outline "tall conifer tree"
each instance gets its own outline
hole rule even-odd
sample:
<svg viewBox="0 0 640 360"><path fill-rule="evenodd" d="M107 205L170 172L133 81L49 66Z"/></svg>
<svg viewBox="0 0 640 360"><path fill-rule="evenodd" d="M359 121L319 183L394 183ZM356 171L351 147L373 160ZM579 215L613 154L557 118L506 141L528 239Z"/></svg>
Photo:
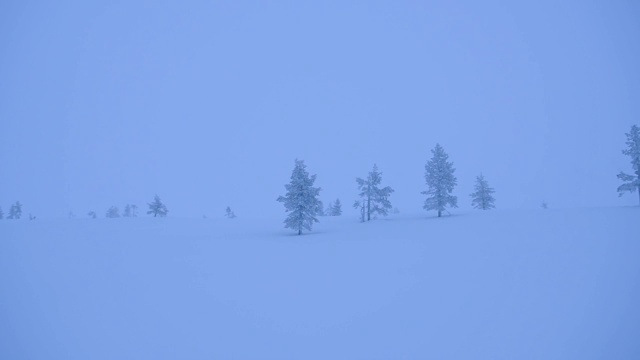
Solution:
<svg viewBox="0 0 640 360"><path fill-rule="evenodd" d="M282 202L288 215L284 221L285 227L297 231L299 236L303 230L311 231L314 222L318 222L316 217L319 207L319 203L318 196L321 188L313 186L316 179L316 175L310 176L303 161L296 159L294 168L290 178L290 183L285 185L286 195L278 197L277 201Z"/></svg>
<svg viewBox="0 0 640 360"><path fill-rule="evenodd" d="M448 205L453 208L457 208L457 197L451 194L454 188L457 184L457 180L454 174L455 169L452 162L448 162L448 155L440 144L436 144L435 148L431 150L432 152L432 157L425 166L425 179L428 189L421 193L427 195L423 208L426 210L436 210L439 218L443 212Z"/></svg>

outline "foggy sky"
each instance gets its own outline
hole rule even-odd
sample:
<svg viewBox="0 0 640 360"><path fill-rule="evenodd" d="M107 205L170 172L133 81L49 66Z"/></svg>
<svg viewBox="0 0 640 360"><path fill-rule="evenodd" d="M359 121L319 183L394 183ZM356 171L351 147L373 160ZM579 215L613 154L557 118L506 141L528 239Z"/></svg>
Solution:
<svg viewBox="0 0 640 360"><path fill-rule="evenodd" d="M265 2L224 1L214 2L117 1L91 4L81 1L5 1L0 4L0 205L5 212L16 199L37 217L61 217L71 211L83 218L92 209L102 217L110 205L138 204L143 210L156 192L166 203L172 216L222 216L228 204L239 216L284 215L282 205L274 200L283 193L296 158L305 160L310 172L317 174L323 202L341 198L347 215L358 216L350 206L358 193L354 177L364 177L376 162L383 173L383 184L395 188L391 202L403 212L420 212L425 197L424 166L436 142L441 144L453 160L459 185L455 190L461 209L469 209L474 178L482 172L495 189L498 208L537 208L544 199L552 207L621 206L637 204L637 193L618 198L616 173L631 170L629 159L620 153L631 124L640 124L640 4L633 1L532 1L525 5L506 2L397 1Z"/></svg>

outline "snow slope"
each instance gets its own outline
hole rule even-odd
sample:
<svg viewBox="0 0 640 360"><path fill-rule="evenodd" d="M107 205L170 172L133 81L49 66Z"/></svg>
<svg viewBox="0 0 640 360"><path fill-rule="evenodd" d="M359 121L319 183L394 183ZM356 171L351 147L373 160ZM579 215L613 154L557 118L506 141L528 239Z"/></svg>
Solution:
<svg viewBox="0 0 640 360"><path fill-rule="evenodd" d="M269 219L69 219L26 221L0 221L0 359L636 359L640 358L640 240L637 229L640 207L592 209L468 212L438 219L429 214L403 215L360 224L355 217L323 218L311 234L296 236L281 227L284 215Z"/></svg>

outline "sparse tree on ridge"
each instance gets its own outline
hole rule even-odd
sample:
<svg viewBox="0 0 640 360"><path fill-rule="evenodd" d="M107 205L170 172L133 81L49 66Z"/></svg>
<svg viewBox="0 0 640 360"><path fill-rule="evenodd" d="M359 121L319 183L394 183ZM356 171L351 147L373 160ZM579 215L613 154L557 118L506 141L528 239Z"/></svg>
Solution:
<svg viewBox="0 0 640 360"><path fill-rule="evenodd" d="M288 215L284 222L285 228L289 228L298 232L298 235L302 234L302 230L311 231L314 222L318 222L317 218L318 204L318 196L321 188L313 186L316 179L316 175L308 175L304 161L296 159L294 168L290 179L290 183L285 185L287 192L284 196L278 197L277 201L282 202Z"/></svg>
<svg viewBox="0 0 640 360"><path fill-rule="evenodd" d="M89 213L87 214L90 218L95 219L97 218L97 215L95 211L89 211L91 212L87 212Z"/></svg>
<svg viewBox="0 0 640 360"><path fill-rule="evenodd" d="M225 215L226 217L231 219L236 218L236 216L234 212L233 212L229 206L227 206L225 211Z"/></svg>
<svg viewBox="0 0 640 360"><path fill-rule="evenodd" d="M457 180L454 174L455 169L452 162L447 161L448 156L440 144L436 144L435 148L431 150L432 152L432 157L425 166L425 179L428 189L421 193L427 195L423 208L426 210L436 210L438 213L438 217L441 217L442 212L445 211L447 206L457 209L457 196L450 195L457 184Z"/></svg>
<svg viewBox="0 0 640 360"><path fill-rule="evenodd" d="M154 201L150 203L148 203L149 209L146 214L153 214L154 217L166 217L168 212L168 210L166 206L162 202L157 193L154 197Z"/></svg>
<svg viewBox="0 0 640 360"><path fill-rule="evenodd" d="M120 216L119 210L118 207L114 206L111 206L107 211L105 217L108 218L119 218Z"/></svg>
<svg viewBox="0 0 640 360"><path fill-rule="evenodd" d="M22 214L22 204L18 201L16 201L16 203L11 205L8 215L7 219L20 219Z"/></svg>
<svg viewBox="0 0 640 360"><path fill-rule="evenodd" d="M378 167L374 164L372 171L368 175L366 179L356 178L357 185L360 191L359 195L365 208L367 221L371 221L371 215L379 214L383 216L387 216L389 211L392 207L389 198L394 191L391 187L387 186L383 188L378 187L382 180L382 173L378 171Z"/></svg>
<svg viewBox="0 0 640 360"><path fill-rule="evenodd" d="M631 192L638 191L640 202L640 128L636 125L632 125L630 132L625 134L627 138L626 143L628 147L621 152L625 155L628 155L631 159L631 163L635 175L632 175L621 172L617 175L618 178L624 182L624 183L617 188L620 197L626 192Z"/></svg>
<svg viewBox="0 0 640 360"><path fill-rule="evenodd" d="M475 188L475 192L470 195L472 198L472 206L477 209L484 210L495 208L495 200L493 196L494 192L495 192L493 188L489 186L487 181L482 174L476 178Z"/></svg>

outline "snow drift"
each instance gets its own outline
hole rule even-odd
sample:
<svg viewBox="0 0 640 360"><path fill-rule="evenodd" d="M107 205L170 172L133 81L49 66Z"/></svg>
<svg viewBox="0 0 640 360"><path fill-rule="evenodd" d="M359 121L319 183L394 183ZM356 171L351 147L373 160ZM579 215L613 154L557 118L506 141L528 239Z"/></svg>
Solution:
<svg viewBox="0 0 640 360"><path fill-rule="evenodd" d="M606 208L602 209L464 212L438 219L429 214L395 216L362 224L354 217L323 217L313 232L298 236L282 228L282 219L181 219L171 218L69 219L26 221L0 221L0 358L5 359L444 359L636 359L640 357L640 242L637 229L640 208Z"/></svg>

